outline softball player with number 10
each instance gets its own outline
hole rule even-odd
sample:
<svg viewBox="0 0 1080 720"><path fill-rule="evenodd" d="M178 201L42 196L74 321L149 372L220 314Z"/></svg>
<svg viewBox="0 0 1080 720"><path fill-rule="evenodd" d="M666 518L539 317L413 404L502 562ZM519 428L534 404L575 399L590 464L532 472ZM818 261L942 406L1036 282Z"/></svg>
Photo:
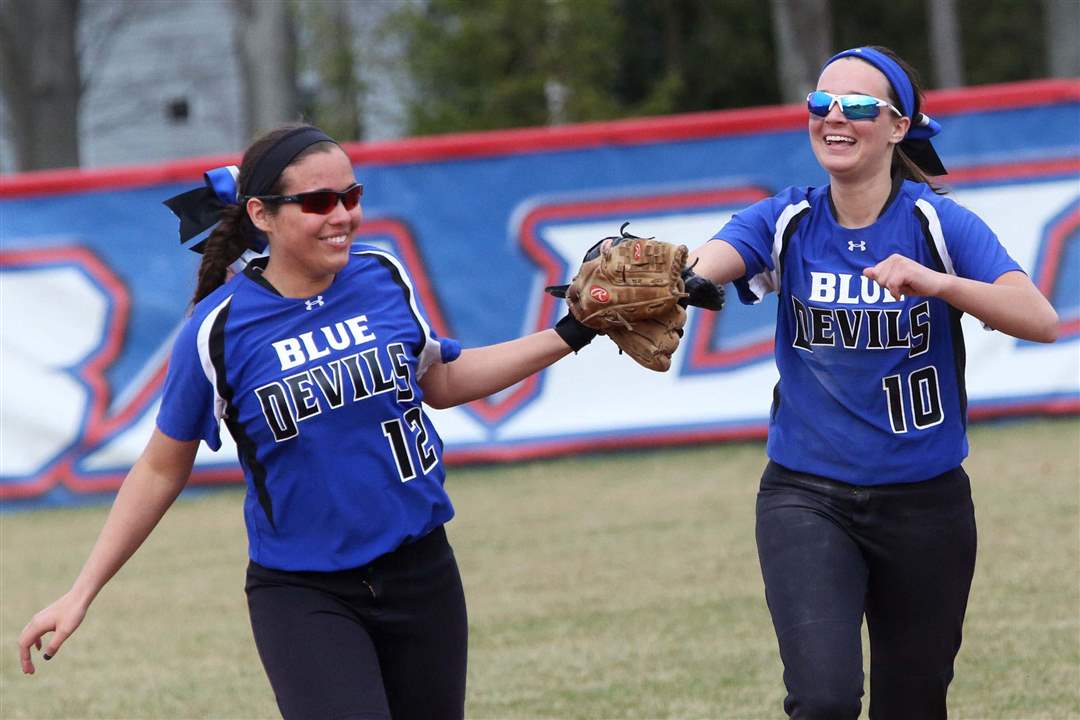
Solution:
<svg viewBox="0 0 1080 720"><path fill-rule="evenodd" d="M926 176L946 173L929 140L941 127L922 112L916 73L886 47L862 47L838 53L825 64L815 91L808 95L810 145L830 181L824 187L791 187L736 214L711 241L690 254L697 273L719 283L734 281L742 302L756 303L769 291L779 294L775 354L780 377L773 396L765 469L757 500L757 543L767 598L784 666L785 710L791 718L857 719L864 693L860 626L865 615L870 639L870 716L876 720L943 719L975 561L976 529L969 480L960 464L967 454L962 313L969 313L989 327L1029 341L1053 342L1057 332L1057 314L981 219L938 192Z"/></svg>

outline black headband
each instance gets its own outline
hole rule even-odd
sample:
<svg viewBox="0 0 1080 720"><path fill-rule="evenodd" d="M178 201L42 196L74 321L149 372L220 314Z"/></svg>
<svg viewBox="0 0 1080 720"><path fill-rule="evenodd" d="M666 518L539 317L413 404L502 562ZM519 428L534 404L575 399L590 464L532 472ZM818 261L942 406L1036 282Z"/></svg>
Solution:
<svg viewBox="0 0 1080 720"><path fill-rule="evenodd" d="M250 197L268 194L282 173L301 152L312 145L321 142L327 142L337 144L334 140L317 128L305 126L288 132L272 146L265 151L256 162L246 187L240 189L244 197Z"/></svg>
<svg viewBox="0 0 1080 720"><path fill-rule="evenodd" d="M171 198L163 202L180 220L180 241L184 243L211 228L218 223L224 210L231 205L243 205L246 197L264 195L271 190L281 174L302 151L314 144L321 142L338 143L315 127L305 126L288 132L262 154L256 162L248 183L250 190L242 194L237 185L239 170L234 166L217 168L204 174L204 185ZM204 241L189 248L197 252L203 252ZM256 245L264 245L266 240L256 237Z"/></svg>

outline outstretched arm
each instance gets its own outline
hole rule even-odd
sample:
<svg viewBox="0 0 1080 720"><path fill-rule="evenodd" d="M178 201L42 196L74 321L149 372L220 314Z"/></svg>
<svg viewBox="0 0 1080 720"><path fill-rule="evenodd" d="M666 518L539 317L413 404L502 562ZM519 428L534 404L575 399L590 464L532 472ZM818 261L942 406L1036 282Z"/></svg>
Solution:
<svg viewBox="0 0 1080 720"><path fill-rule="evenodd" d="M687 260L687 266L692 268L696 274L707 278L715 283L722 285L742 277L746 272L746 267L741 255L727 242L721 239L715 239L701 246L690 253Z"/></svg>
<svg viewBox="0 0 1080 720"><path fill-rule="evenodd" d="M877 265L864 270L864 275L887 289L895 297L906 295L938 297L956 308L977 318L990 327L1018 338L1040 342L1054 342L1058 333L1058 316L1052 306L1026 275L1019 271L1006 272L993 283L987 283L938 272L899 254L894 254Z"/></svg>
<svg viewBox="0 0 1080 720"><path fill-rule="evenodd" d="M448 364L433 364L420 380L425 403L435 408L453 407L497 392L547 367L570 353L571 349L553 328L499 344L463 350L459 358Z"/></svg>
<svg viewBox="0 0 1080 720"><path fill-rule="evenodd" d="M23 630L18 641L22 671L31 674L36 670L29 654L31 644L40 650L45 633L54 632L42 656L47 660L56 654L63 643L81 623L91 603L101 589L141 545L183 488L191 472L199 441L180 442L172 439L155 429L145 449L123 482L100 534L84 566L69 591L34 616Z"/></svg>

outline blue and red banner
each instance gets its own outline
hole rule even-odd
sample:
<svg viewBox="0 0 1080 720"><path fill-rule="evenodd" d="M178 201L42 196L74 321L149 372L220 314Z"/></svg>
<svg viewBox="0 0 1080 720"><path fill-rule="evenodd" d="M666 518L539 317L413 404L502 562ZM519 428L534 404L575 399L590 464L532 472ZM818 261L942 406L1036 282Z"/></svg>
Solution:
<svg viewBox="0 0 1080 720"><path fill-rule="evenodd" d="M541 288L568 281L585 249L629 219L631 232L696 246L706 241L735 211L788 185L818 184L826 180L808 147L805 109L785 106L345 146L366 189L360 240L387 246L409 266L436 330L469 346L489 344L553 325L564 309ZM0 497L5 506L62 504L116 489L152 430L169 348L187 309L199 257L179 247L176 221L161 201L200 183L205 169L239 161L237 157L217 157L146 167L91 171L53 171L0 178ZM926 110L945 126L935 144L949 171L950 196L982 216L1057 308L1062 324L1059 342L1047 346L1015 340L965 319L971 418L1080 412L1080 80L1030 82L930 93ZM524 459L576 451L763 437L776 375L771 355L775 307L732 304L719 314L691 310L686 335L668 374L644 371L602 340L503 393L462 407L432 412L451 463ZM200 451L192 483L209 484L241 480L232 447Z"/></svg>

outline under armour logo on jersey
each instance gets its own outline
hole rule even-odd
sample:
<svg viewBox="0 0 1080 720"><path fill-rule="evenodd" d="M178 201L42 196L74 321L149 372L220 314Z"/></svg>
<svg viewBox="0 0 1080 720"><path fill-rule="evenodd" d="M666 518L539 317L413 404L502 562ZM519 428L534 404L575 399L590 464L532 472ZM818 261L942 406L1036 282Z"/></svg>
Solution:
<svg viewBox="0 0 1080 720"><path fill-rule="evenodd" d="M866 241L855 242L853 241L848 241L848 247L849 251L853 251L857 249L861 251L866 251Z"/></svg>
<svg viewBox="0 0 1080 720"><path fill-rule="evenodd" d="M305 300L306 309L310 311L316 307L324 305L323 296L319 295L315 298L310 300Z"/></svg>

